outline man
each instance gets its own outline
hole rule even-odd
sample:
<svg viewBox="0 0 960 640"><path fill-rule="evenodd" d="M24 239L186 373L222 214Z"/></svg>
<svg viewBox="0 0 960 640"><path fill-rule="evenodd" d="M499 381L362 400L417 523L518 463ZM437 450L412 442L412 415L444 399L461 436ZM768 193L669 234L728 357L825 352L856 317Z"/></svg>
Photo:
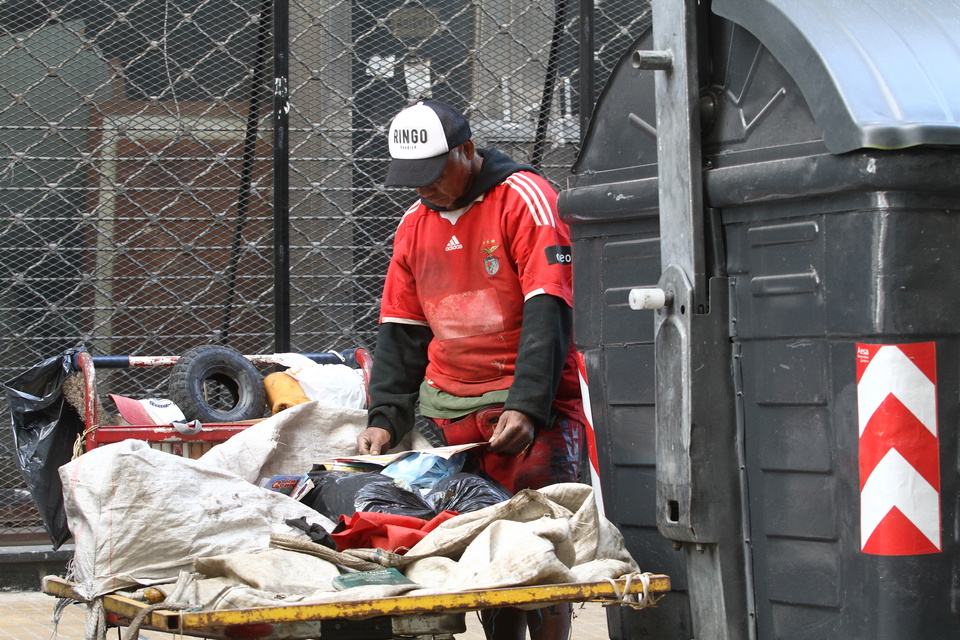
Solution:
<svg viewBox="0 0 960 640"><path fill-rule="evenodd" d="M495 149L476 149L467 120L453 106L427 99L399 112L388 130L391 161L385 185L414 187L420 197L405 213L398 226L381 302L380 324L370 384L369 427L358 436L359 452L377 454L388 449L413 427L416 400L422 414L439 424L450 444L489 441L478 457L481 468L512 491L577 480L585 424L572 343L572 281L569 230L556 214L556 191L533 168L520 165ZM503 608L485 619L488 637L500 639L523 638L526 621L535 640L569 636L569 606L561 606L530 612Z"/></svg>

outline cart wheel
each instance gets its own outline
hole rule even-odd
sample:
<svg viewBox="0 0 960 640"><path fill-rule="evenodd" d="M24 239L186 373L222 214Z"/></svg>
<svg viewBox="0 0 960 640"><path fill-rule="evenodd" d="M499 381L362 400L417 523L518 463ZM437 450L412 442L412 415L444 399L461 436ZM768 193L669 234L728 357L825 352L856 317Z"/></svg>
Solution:
<svg viewBox="0 0 960 640"><path fill-rule="evenodd" d="M255 366L238 351L230 347L219 345L203 345L190 349L177 359L169 379L168 395L180 408L188 420L199 420L203 422L234 422L264 417L266 396L262 378Z"/></svg>

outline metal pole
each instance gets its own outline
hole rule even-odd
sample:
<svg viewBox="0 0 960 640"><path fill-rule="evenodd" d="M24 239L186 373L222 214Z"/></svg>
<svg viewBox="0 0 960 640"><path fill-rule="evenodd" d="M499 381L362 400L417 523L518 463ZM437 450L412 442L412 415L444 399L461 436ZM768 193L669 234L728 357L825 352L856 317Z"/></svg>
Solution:
<svg viewBox="0 0 960 640"><path fill-rule="evenodd" d="M274 222L274 312L275 334L274 351L288 353L291 349L289 259L289 175L288 171L289 149L289 82L289 0L275 0L273 18L274 40L273 133L274 141L273 164Z"/></svg>
<svg viewBox="0 0 960 640"><path fill-rule="evenodd" d="M729 336L729 282L723 277L708 278L705 256L703 178L699 100L700 51L708 51L708 40L699 38L698 27L705 18L705 8L696 0L652 0L654 51L635 51L632 64L638 69L656 69L655 81L661 254L662 271L656 304L664 304L655 317L657 526L662 535L681 544L685 556L693 636L715 640L746 640L752 637L745 569L744 523L735 400L730 364L732 357Z"/></svg>
<svg viewBox="0 0 960 640"><path fill-rule="evenodd" d="M579 55L580 79L579 111L580 133L581 144L585 138L594 106L595 95L594 26L594 0L580 0L579 36L580 40Z"/></svg>
<svg viewBox="0 0 960 640"><path fill-rule="evenodd" d="M531 160L531 166L539 169L544 153L554 90L559 69L559 52L560 44L563 33L563 26L566 19L567 0L556 0L555 5L555 13L552 38L549 51L546 74L540 106Z"/></svg>
<svg viewBox="0 0 960 640"><path fill-rule="evenodd" d="M224 309L220 343L227 344L229 337L243 235L244 228L248 217L252 199L252 186L262 106L265 97L263 93L267 75L267 62L270 51L268 46L271 26L268 21L272 10L272 0L262 0L257 29L257 52L251 79L246 131L244 138L236 219L228 275L228 291Z"/></svg>

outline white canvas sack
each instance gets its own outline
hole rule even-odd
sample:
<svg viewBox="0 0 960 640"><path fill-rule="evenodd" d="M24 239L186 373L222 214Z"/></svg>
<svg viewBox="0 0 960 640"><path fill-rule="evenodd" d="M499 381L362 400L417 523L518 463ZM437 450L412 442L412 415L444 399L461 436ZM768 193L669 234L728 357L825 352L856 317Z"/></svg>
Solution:
<svg viewBox="0 0 960 640"><path fill-rule="evenodd" d="M191 570L194 557L249 552L270 548L270 534L303 535L283 522L302 517L331 531L334 523L305 505L282 494L259 487L227 471L215 469L203 463L150 448L144 441L129 440L96 448L60 468L68 524L75 540L73 571L78 593L87 600L129 586L151 584L176 579L180 570Z"/></svg>

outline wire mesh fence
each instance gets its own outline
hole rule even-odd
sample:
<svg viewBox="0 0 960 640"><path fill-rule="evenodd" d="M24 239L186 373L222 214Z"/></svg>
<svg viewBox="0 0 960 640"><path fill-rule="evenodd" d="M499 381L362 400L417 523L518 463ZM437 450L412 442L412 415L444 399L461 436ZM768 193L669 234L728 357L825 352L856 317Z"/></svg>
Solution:
<svg viewBox="0 0 960 640"><path fill-rule="evenodd" d="M448 100L468 114L479 146L492 145L540 169L560 189L575 157L581 133L581 4L568 0L74 0L19 0L0 4L0 266L0 374L6 382L35 363L82 342L96 355L177 355L198 344L226 343L245 353L273 353L278 335L288 334L290 351L311 352L373 346L379 297L398 215L413 201L412 192L381 187L388 160L385 133L392 114L418 98ZM646 2L605 1L592 6L593 69L598 85L650 20ZM15 463L12 430L0 430L0 544L44 535ZM98 391L143 397L165 394L163 369L101 372Z"/></svg>

